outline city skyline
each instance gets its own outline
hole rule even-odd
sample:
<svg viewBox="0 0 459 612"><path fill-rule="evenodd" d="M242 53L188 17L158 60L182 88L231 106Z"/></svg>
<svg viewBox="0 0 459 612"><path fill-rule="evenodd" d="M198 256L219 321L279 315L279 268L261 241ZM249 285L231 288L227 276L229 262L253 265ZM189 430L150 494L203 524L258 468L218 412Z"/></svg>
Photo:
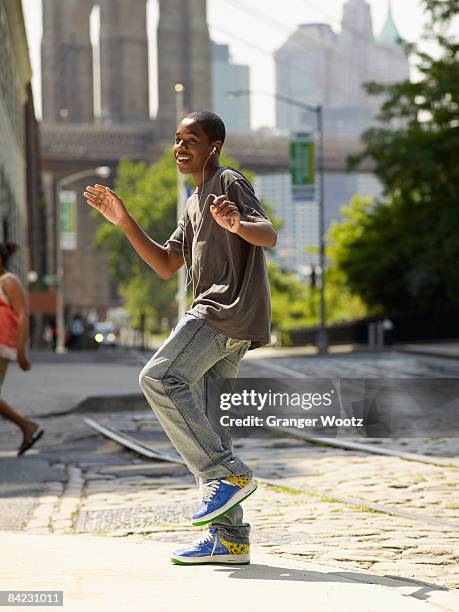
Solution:
<svg viewBox="0 0 459 612"><path fill-rule="evenodd" d="M327 23L338 32L344 0L329 0L321 5L314 1L290 0L292 11L285 11L285 7L271 5L261 12L256 0L208 0L208 20L211 38L218 43L229 44L234 63L248 64L251 70L251 86L253 90L275 91L275 85L273 53L300 23ZM33 88L37 115L41 118L40 78L41 0L23 0L25 18L33 70ZM407 0L403 4L392 2L393 16L402 37L411 41L419 39L422 29L423 19L420 0ZM159 9L154 0L147 2L147 27L149 35L150 87L150 113L154 117L157 110L156 67L156 31ZM274 101L255 94L252 98L252 128L275 125ZM378 35L384 23L387 13L388 0L369 0L372 13L374 33ZM92 20L92 39L94 44L97 29L97 14Z"/></svg>

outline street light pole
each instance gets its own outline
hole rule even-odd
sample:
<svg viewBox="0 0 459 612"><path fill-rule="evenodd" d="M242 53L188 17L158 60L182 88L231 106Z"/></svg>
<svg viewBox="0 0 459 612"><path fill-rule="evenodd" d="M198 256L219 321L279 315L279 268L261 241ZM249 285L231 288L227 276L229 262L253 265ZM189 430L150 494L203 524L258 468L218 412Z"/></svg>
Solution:
<svg viewBox="0 0 459 612"><path fill-rule="evenodd" d="M319 191L318 198L319 220L319 260L321 271L319 292L320 290L320 321L319 330L316 339L316 345L319 353L327 353L328 349L328 336L326 328L325 278L325 241L324 234L325 230L324 215L324 141L323 118L323 105L313 106L276 93L262 91L242 90L225 92L231 97L235 97L243 95L258 94L270 96L289 105L298 107L309 111L315 113L317 119L318 149Z"/></svg>
<svg viewBox="0 0 459 612"><path fill-rule="evenodd" d="M61 192L63 187L80 179L92 176L98 176L102 178L106 178L110 175L111 169L107 166L101 166L94 169L86 170L68 175L56 181L57 206L56 217L56 264L57 286L57 298L56 309L57 313L56 320L57 334L56 353L62 354L66 352L65 343L64 293L64 259L61 241Z"/></svg>
<svg viewBox="0 0 459 612"><path fill-rule="evenodd" d="M177 290L176 298L177 304L177 313L179 321L185 315L186 307L186 293L185 284L186 282L185 267L181 266L178 271ZM177 226L180 222L182 217L184 206L186 192L185 189L185 178L181 173L177 166ZM184 111L183 98L184 86L178 82L175 86L176 98L176 116L177 124L182 120Z"/></svg>
<svg viewBox="0 0 459 612"><path fill-rule="evenodd" d="M318 200L319 216L319 234L320 238L319 245L319 260L321 272L320 277L320 325L316 342L319 354L327 353L328 349L328 340L326 326L325 289L325 244L324 235L325 231L324 210L324 159L323 114L323 109L322 105L318 105L316 109L317 116L318 138L319 136L318 149L319 183L319 196Z"/></svg>

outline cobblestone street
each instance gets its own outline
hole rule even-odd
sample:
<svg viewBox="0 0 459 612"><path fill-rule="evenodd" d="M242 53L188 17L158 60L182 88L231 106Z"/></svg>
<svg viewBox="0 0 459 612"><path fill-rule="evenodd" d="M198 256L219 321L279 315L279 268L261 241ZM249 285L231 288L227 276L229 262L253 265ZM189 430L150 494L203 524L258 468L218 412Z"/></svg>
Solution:
<svg viewBox="0 0 459 612"><path fill-rule="evenodd" d="M275 553L344 567L421 580L454 588L459 588L459 550L456 531L422 522L422 518L440 518L459 524L459 509L457 491L457 472L455 468L418 464L391 457L384 457L321 447L288 439L266 439L245 439L236 443L237 453L251 466L259 477L279 482L278 487L261 483L258 491L244 504L246 520L252 524L252 543ZM165 541L185 543L196 534L197 529L189 526L189 517L197 501L197 490L193 479L182 466L145 463L136 460L132 465L101 467L89 465L84 473L85 482L79 507L72 523L72 530L110 535L151 538ZM337 501L335 497L350 497L411 511L421 519L414 521ZM112 445L116 454L115 442L106 441L98 449L107 452ZM454 442L443 441L443 453L454 450ZM160 438L160 428L152 421L149 427ZM125 430L134 428L129 421L123 420ZM148 430L146 424L140 424L142 435Z"/></svg>
<svg viewBox="0 0 459 612"><path fill-rule="evenodd" d="M439 465L316 444L296 438L264 431L257 437L235 439L235 452L252 467L259 480L259 489L244 504L244 517L252 526L251 540L253 549L274 554L278 557L307 561L374 576L397 577L429 592L459 588L459 550L457 532L459 521L458 471L459 467L459 439L378 439L358 440L375 447L414 453L438 461ZM122 538L138 542L170 542L171 548L194 540L201 530L190 525L189 518L199 498L194 479L184 465L146 459L92 430L83 419L87 416L132 436L155 450L175 452L150 410L84 414L71 411L64 415L43 419L47 435L33 452L22 459L23 465L31 465L40 459L55 476L46 479L20 529L31 534L67 534ZM244 360L244 376L250 376L264 368L262 361ZM6 423L1 433L1 446L11 448L12 425ZM300 371L306 365L316 367L314 360L298 360L294 365ZM11 463L14 459L4 454L4 461ZM290 360L273 360L283 365ZM330 358L330 366L337 367Z"/></svg>

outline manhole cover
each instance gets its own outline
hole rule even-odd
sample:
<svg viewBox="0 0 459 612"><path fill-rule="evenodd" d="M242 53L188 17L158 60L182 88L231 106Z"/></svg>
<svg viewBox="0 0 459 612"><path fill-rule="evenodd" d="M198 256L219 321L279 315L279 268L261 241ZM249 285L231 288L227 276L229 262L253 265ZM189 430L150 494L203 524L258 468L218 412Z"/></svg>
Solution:
<svg viewBox="0 0 459 612"><path fill-rule="evenodd" d="M118 531L141 532L156 529L161 525L188 525L191 517L196 508L196 504L186 503L176 503L164 505L139 505L121 508L109 508L89 510L81 510L77 525L77 532Z"/></svg>

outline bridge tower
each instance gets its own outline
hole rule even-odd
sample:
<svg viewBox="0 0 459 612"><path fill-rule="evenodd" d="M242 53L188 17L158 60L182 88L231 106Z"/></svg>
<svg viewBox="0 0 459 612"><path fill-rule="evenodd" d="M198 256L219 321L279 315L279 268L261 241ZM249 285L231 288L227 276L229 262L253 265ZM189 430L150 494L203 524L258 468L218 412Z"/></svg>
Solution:
<svg viewBox="0 0 459 612"><path fill-rule="evenodd" d="M53 122L65 121L74 123L93 122L93 65L90 35L89 17L93 4L93 0L43 0L43 34L41 46L42 84L42 109L44 121Z"/></svg>
<svg viewBox="0 0 459 612"><path fill-rule="evenodd" d="M185 86L184 105L187 112L194 110L212 110L212 97L210 44L206 13L206 0L159 0L160 12L158 28L158 97L159 105L157 121L160 136L167 137L173 133L176 121L174 84L181 83Z"/></svg>
<svg viewBox="0 0 459 612"><path fill-rule="evenodd" d="M101 86L101 120L108 123L131 124L149 119L148 74L148 47L146 23L146 0L99 0L100 10L100 64Z"/></svg>

